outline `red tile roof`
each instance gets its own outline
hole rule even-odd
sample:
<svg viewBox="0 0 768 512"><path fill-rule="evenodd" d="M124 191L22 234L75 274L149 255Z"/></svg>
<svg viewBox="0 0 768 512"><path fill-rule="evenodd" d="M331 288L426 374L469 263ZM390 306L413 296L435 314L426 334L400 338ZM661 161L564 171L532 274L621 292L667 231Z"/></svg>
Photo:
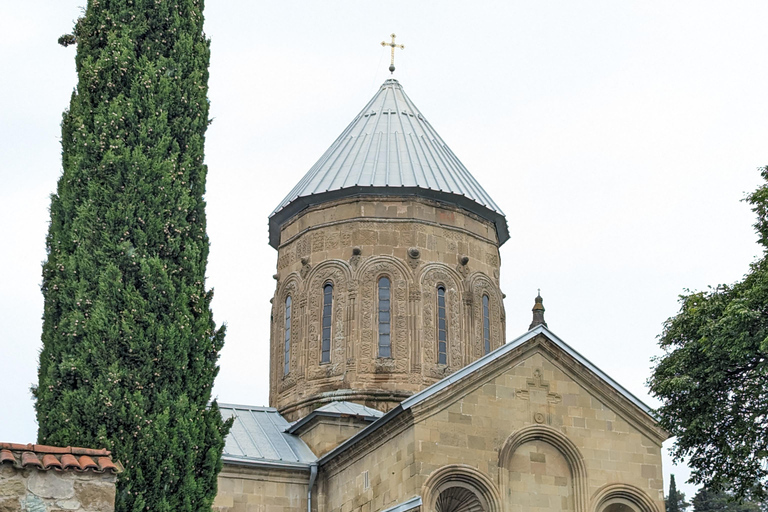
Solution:
<svg viewBox="0 0 768 512"><path fill-rule="evenodd" d="M105 449L100 450L75 447L58 447L34 444L0 443L0 465L10 464L17 468L36 468L42 470L66 470L85 471L89 470L100 473L109 472L114 474L122 471L122 466L111 458L111 453Z"/></svg>

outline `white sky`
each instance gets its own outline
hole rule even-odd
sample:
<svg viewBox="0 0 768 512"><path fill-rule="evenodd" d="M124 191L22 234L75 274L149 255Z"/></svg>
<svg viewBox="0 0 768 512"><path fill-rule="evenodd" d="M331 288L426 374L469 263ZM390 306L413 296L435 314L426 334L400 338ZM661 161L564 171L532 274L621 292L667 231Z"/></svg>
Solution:
<svg viewBox="0 0 768 512"><path fill-rule="evenodd" d="M685 290L738 280L761 252L751 226L755 218L741 199L761 182L756 168L768 164L768 1L646 1L459 2L455 1L282 1L208 0L205 29L212 40L210 92L212 124L207 137L208 188L209 284L217 289L213 305L216 322L229 324L215 392L221 402L267 404L269 298L273 294L276 253L267 243L267 216L388 78L389 51L378 44L394 31L406 49L398 52L396 77L422 112L507 215L512 238L502 247L502 289L506 294L508 340L526 331L537 287L542 289L549 328L652 407L645 385L663 321L678 311L677 296ZM33 442L37 432L29 388L35 381L42 315L41 276L49 200L61 172L59 122L75 83L74 49L57 46L57 36L69 32L85 0L0 2L1 63L0 100L0 363L2 374L0 441ZM665 473L674 472L680 485L688 472L665 461Z"/></svg>

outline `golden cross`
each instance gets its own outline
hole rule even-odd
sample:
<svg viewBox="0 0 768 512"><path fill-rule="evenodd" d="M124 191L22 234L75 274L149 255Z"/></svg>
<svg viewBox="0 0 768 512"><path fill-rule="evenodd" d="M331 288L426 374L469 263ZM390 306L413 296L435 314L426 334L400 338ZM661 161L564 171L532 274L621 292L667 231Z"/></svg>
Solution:
<svg viewBox="0 0 768 512"><path fill-rule="evenodd" d="M394 64L395 52L395 48L405 49L404 45L399 45L395 44L396 35L394 33L390 35L392 39L391 44L384 41L380 42L382 46L391 46L391 64L389 68L390 71L393 75L395 68Z"/></svg>

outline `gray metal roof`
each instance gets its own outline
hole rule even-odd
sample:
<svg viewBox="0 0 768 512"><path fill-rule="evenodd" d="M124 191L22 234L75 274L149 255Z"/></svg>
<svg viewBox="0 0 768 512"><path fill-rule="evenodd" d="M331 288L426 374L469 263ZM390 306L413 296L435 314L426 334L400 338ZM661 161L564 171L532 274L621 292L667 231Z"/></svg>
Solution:
<svg viewBox="0 0 768 512"><path fill-rule="evenodd" d="M351 415L367 417L379 417L383 416L383 412L357 403L345 401L333 401L315 410L330 413L336 413L344 415Z"/></svg>
<svg viewBox="0 0 768 512"><path fill-rule="evenodd" d="M229 404L219 404L219 408L224 419L236 418L226 439L222 457L225 462L229 462L252 465L262 465L306 468L317 459L307 445L298 437L284 432L290 425L274 408L246 406Z"/></svg>
<svg viewBox="0 0 768 512"><path fill-rule="evenodd" d="M343 401L334 401L314 410L307 415L290 425L286 432L293 434L300 431L303 426L308 423L317 416L334 417L354 416L363 421L373 422L385 414L381 411L351 402Z"/></svg>
<svg viewBox="0 0 768 512"><path fill-rule="evenodd" d="M280 226L291 217L310 205L345 197L361 195L413 195L455 204L495 223L500 243L504 243L509 237L505 215L454 154L408 97L397 80L389 78L365 107L270 215L270 244L276 248L279 243Z"/></svg>

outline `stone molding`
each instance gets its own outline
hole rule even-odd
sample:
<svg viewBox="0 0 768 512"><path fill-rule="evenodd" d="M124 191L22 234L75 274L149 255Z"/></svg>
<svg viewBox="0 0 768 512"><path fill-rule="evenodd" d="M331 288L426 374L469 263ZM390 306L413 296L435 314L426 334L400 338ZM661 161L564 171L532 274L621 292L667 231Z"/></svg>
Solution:
<svg viewBox="0 0 768 512"><path fill-rule="evenodd" d="M632 505L640 512L662 512L648 495L640 489L634 486L627 484L614 483L602 486L592 495L590 511L595 512L599 512L613 501L627 501Z"/></svg>
<svg viewBox="0 0 768 512"><path fill-rule="evenodd" d="M426 480L422 488L422 508L427 512L434 512L437 499L442 491L451 487L463 487L472 491L480 498L484 511L489 512L501 512L502 508L501 494L495 484L484 474L472 466L461 464L450 464L433 471Z"/></svg>
<svg viewBox="0 0 768 512"><path fill-rule="evenodd" d="M498 466L501 473L500 478L503 490L509 488L508 473L511 459L515 452L522 444L532 441L542 441L556 448L565 458L571 471L573 486L575 512L588 512L587 505L588 486L587 471L583 456L578 448L569 438L559 431L547 425L533 425L523 428L511 434L504 443L499 453L499 462Z"/></svg>

